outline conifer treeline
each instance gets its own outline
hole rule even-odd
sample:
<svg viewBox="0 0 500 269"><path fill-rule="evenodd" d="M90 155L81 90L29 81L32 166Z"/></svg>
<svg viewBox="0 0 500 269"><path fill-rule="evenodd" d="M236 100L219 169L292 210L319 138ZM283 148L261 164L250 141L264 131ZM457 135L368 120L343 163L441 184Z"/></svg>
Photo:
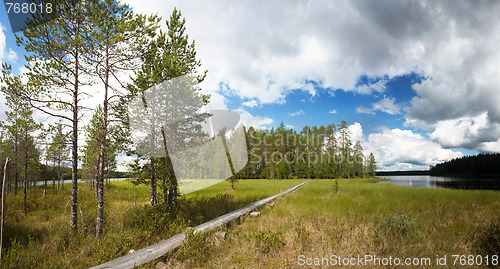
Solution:
<svg viewBox="0 0 500 269"><path fill-rule="evenodd" d="M431 167L430 171L431 175L436 176L500 176L500 154L497 153L493 154L480 154L476 156L468 156L455 159L439 164Z"/></svg>
<svg viewBox="0 0 500 269"><path fill-rule="evenodd" d="M259 178L274 179L297 178L331 178L340 177L349 178L367 175L375 176L376 162L372 153L367 159L363 154L363 150L359 141L353 145L346 122L342 121L339 125L331 124L327 126L312 127L306 126L299 133L293 129L287 129L282 122L278 128L267 130L256 130L252 127L246 130L246 135L248 151L248 164L238 174L239 178Z"/></svg>

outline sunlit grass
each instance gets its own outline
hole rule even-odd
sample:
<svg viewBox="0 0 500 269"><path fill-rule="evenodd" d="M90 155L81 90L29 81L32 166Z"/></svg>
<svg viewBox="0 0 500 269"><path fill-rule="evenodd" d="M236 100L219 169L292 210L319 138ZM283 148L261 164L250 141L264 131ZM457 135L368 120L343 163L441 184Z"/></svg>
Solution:
<svg viewBox="0 0 500 269"><path fill-rule="evenodd" d="M165 261L174 266L213 268L279 268L298 267L298 255L304 255L308 257L329 257L335 255L346 257L369 254L385 257L432 257L457 254L465 255L482 253L481 240L492 240L488 245L498 249L499 239L498 229L500 206L500 191L438 189L418 188L372 183L365 179L339 179L339 191L335 193L333 180L313 180L296 191L278 199L274 207L267 206L262 209L262 216L257 218L248 218L242 225L235 225L227 231L225 243L218 244L219 239L212 235L203 241L210 246L209 251L202 257L195 256L181 263L173 255ZM273 246L271 251L263 251L262 244Z"/></svg>
<svg viewBox="0 0 500 269"><path fill-rule="evenodd" d="M76 234L69 227L70 221L70 200L71 184L65 184L63 189L52 195L52 187L49 183L45 199L43 195L43 186L39 186L34 190L28 192L28 207L27 214L23 214L23 201L21 191L15 197L13 192L6 195L7 212L5 226L3 257L3 268L88 268L124 255L131 249L138 249L158 242L185 230L186 227L196 225L246 205L254 201L277 193L298 184L302 180L282 180L278 181L256 180L242 180L237 183L234 191L230 189L230 184L225 181L183 196L179 201L179 208L176 214L169 213L162 203L162 191L158 189L158 199L161 204L154 208L149 205L150 191L148 186L140 185L136 186L129 181L113 181L110 188L105 188L105 224L104 237L97 241L94 236L97 211L97 203L94 192L90 183L80 183L78 187L78 222L79 228Z"/></svg>

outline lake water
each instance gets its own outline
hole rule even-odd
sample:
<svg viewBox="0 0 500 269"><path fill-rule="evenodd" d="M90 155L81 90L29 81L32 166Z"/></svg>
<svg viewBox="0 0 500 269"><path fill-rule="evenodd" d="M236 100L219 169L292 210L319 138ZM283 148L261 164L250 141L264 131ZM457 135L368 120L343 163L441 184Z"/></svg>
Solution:
<svg viewBox="0 0 500 269"><path fill-rule="evenodd" d="M397 185L417 187L438 188L470 189L481 189L500 190L500 178L471 178L449 177L442 177L423 175L409 175L407 176L382 176L385 178L390 179L389 181L379 182L382 184L392 184Z"/></svg>
<svg viewBox="0 0 500 269"><path fill-rule="evenodd" d="M110 181L121 181L126 180L129 178L109 178ZM43 181L37 181L36 184L38 186L44 185L46 183ZM63 183L66 184L72 183L72 180L70 179L68 180L64 180ZM47 185L51 185L53 182L52 180L48 180L47 183ZM78 180L78 183L84 183L87 181L82 180ZM56 180L55 184L57 185L58 182ZM17 184L21 184L24 182L20 182ZM108 180L107 178L106 181Z"/></svg>

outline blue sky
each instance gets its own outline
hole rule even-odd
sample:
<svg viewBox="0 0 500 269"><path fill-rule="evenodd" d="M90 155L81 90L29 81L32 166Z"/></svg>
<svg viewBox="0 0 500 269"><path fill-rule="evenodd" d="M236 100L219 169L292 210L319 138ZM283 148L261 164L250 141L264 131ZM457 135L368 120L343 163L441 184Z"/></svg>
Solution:
<svg viewBox="0 0 500 269"><path fill-rule="evenodd" d="M235 110L240 114L242 123L257 128L277 127L282 121L291 128L301 130L303 126L326 125L347 120L353 139L361 141L365 154L374 153L380 170L403 170L426 169L431 165L454 158L484 152L500 152L500 54L498 49L500 2L478 3L474 1L411 1L337 1L333 4L329 1L220 1L207 3L198 1L127 0L134 11L148 14L155 13L167 19L174 7L180 9L187 22L187 34L196 41L197 55L208 74L201 86L203 91L212 95L210 108ZM22 72L24 50L16 46L6 16L1 15L2 32L0 38L0 59L14 65L15 72ZM5 12L1 5L0 14ZM0 108L6 109L1 101Z"/></svg>
<svg viewBox="0 0 500 269"><path fill-rule="evenodd" d="M383 128L400 128L405 129L404 125L403 109L416 94L411 87L412 83L420 81L421 75L413 73L389 79L383 78L369 79L365 77L361 77L356 85L358 87L369 87L369 85L384 81L384 91L380 93L366 94L338 89L325 88L321 87L321 82L305 81L314 89L312 93L299 88L292 90L280 103L266 104L259 104L253 99L243 99L232 90L224 85L220 87L219 93L225 96L227 107L232 110L236 110L242 107L252 114L270 118L274 121L267 127L277 127L281 121L299 131L305 126L326 125L333 123L338 124L343 120L349 123L359 122L364 127L364 131L368 134L375 132ZM373 104L384 99L390 100L400 110L385 111L373 108Z"/></svg>

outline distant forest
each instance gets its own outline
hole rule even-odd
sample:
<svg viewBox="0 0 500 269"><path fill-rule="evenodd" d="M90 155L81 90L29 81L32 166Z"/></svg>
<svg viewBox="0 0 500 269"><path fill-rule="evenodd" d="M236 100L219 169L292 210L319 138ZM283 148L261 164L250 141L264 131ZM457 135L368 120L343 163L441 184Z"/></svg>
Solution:
<svg viewBox="0 0 500 269"><path fill-rule="evenodd" d="M285 127L283 121L276 129L264 130L256 130L252 127L245 131L248 150L248 164L237 174L237 178L258 178L275 179L298 178L333 178L342 177L347 178L369 176L375 176L376 162L374 155L364 156L360 141L353 142L345 120L338 125L332 124L325 126L306 126L300 131Z"/></svg>
<svg viewBox="0 0 500 269"><path fill-rule="evenodd" d="M430 171L428 170L414 170L410 171L382 171L376 172L376 175L379 176L390 176L409 175L430 175Z"/></svg>
<svg viewBox="0 0 500 269"><path fill-rule="evenodd" d="M493 154L480 154L476 156L468 156L451 160L431 167L430 172L431 176L500 176L500 154L497 153Z"/></svg>

